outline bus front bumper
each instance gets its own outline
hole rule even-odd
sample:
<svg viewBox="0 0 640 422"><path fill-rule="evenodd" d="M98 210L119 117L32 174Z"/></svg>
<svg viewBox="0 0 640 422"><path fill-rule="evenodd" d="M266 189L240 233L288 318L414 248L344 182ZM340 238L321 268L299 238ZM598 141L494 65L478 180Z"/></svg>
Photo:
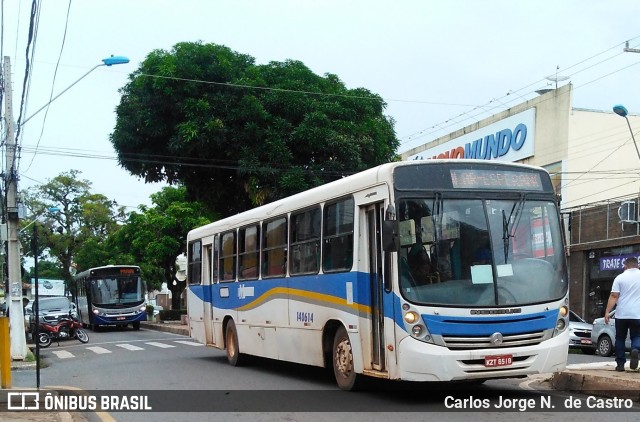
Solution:
<svg viewBox="0 0 640 422"><path fill-rule="evenodd" d="M444 347L422 342L411 337L407 337L400 342L398 350L398 371L399 379L411 381L446 381L518 377L541 373L552 373L563 370L566 365L568 349L569 334L566 330L559 335L534 346L470 350L449 350ZM486 366L485 357L496 357L495 361L500 363L495 366ZM507 365L503 364L507 357L511 357L511 363Z"/></svg>

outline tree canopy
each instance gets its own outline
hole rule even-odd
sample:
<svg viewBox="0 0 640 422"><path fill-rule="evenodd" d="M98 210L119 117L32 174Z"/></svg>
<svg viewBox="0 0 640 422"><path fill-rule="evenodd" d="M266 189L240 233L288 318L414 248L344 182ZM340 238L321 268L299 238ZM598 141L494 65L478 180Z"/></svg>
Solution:
<svg viewBox="0 0 640 422"><path fill-rule="evenodd" d="M225 216L230 215L395 159L395 152L399 143L394 132L392 119L384 114L386 105L381 97L363 88L350 89L334 74L316 75L301 62L292 60L256 65L254 57L238 53L222 45L185 42L174 45L171 51L157 50L150 53L120 91L122 96L116 111L118 120L110 138L122 166L131 173L150 182L164 181L185 186L190 200L198 200Z"/></svg>
<svg viewBox="0 0 640 422"><path fill-rule="evenodd" d="M24 201L34 219L30 222L23 222L25 226L33 224L39 227L37 243L38 247L37 254L45 258L48 256L58 263L61 274L68 284L71 279L70 269L73 263L82 263L82 258L75 255L87 244L98 243L117 230L124 217L124 209L117 209L117 204L103 195L92 193L90 181L79 179L80 172L76 170L62 173L46 183L27 190ZM34 240L31 231L21 230L22 244L29 245ZM25 255L33 257L33 248L25 248Z"/></svg>
<svg viewBox="0 0 640 422"><path fill-rule="evenodd" d="M159 289L164 281L172 292L173 308L180 309L180 295L185 287L185 282L176 280L175 275L177 271L176 260L177 256L186 251L186 240L187 234L191 229L211 222L216 216L206 212L203 206L196 202L190 202L186 200L186 189L182 187L165 187L159 192L151 195L153 207L140 206L140 212L133 211L129 216L125 224L107 240L108 248L112 255L121 261L135 263L141 267L143 277L147 283L149 289Z"/></svg>

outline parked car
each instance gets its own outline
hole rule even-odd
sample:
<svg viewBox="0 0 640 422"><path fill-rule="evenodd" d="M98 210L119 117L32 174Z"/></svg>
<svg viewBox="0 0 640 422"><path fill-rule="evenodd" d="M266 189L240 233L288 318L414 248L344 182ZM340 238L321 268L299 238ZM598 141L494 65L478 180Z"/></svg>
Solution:
<svg viewBox="0 0 640 422"><path fill-rule="evenodd" d="M39 319L40 323L46 322L49 323L56 323L61 316L67 316L71 313L72 316L77 317L76 306L67 297L61 296L53 296L51 297L39 297L38 303L39 305ZM35 329L35 319L33 315L33 300L27 306L25 319L28 323L29 328L28 331L32 333Z"/></svg>
<svg viewBox="0 0 640 422"><path fill-rule="evenodd" d="M569 333L570 337L569 346L570 349L581 350L583 354L593 355L596 351L596 346L591 337L593 325L588 323L574 312L570 310L569 327Z"/></svg>
<svg viewBox="0 0 640 422"><path fill-rule="evenodd" d="M595 319L593 323L593 328L591 334L591 340L596 346L596 350L601 356L608 357L613 355L615 350L615 310L609 314L610 316L609 324L605 324L603 317ZM631 343L629 335L627 335L625 346L627 351L631 350Z"/></svg>

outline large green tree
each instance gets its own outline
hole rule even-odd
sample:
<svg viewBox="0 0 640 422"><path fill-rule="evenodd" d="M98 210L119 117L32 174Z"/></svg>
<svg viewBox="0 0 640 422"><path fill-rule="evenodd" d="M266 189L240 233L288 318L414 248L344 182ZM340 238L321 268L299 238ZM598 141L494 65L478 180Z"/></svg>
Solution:
<svg viewBox="0 0 640 422"><path fill-rule="evenodd" d="M391 118L384 115L386 105L381 97L363 88L350 89L334 74L316 75L300 61L273 62L256 66L254 58L220 45L184 42L174 46L171 51L155 50L148 55L121 90L121 101L117 108L117 122L111 138L121 165L130 172L150 182L165 181L171 184L180 183L186 187L189 199L202 201L225 216L295 193L394 159L398 143Z"/></svg>
<svg viewBox="0 0 640 422"><path fill-rule="evenodd" d="M117 208L117 204L103 195L91 192L91 183L87 180L79 179L80 172L76 170L62 173L46 183L27 190L24 200L33 220L23 224L37 226L37 253L39 257L56 262L68 287L73 293L71 267L77 263L76 254L87 244L100 243L112 233L116 231L124 218L124 208ZM21 231L22 245L33 245L33 232L31 228ZM33 257L33 247L27 247L24 251L25 255Z"/></svg>
<svg viewBox="0 0 640 422"><path fill-rule="evenodd" d="M188 231L194 228L211 222L216 216L206 211L204 206L197 202L187 201L185 187L165 187L159 192L151 195L153 207L141 206L139 212L134 211L130 214L126 223L108 239L109 249L113 255L120 259L140 265L145 279L150 289L158 289L164 281L172 293L172 309L180 309L180 296L186 286L184 281L176 280L175 275L177 271L176 261L177 256L186 251L186 238Z"/></svg>

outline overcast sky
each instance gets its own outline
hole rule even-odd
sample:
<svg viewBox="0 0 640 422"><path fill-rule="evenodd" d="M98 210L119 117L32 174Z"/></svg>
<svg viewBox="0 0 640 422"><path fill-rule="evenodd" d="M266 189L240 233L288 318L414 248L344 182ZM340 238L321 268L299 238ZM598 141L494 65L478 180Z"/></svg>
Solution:
<svg viewBox="0 0 640 422"><path fill-rule="evenodd" d="M545 78L559 75L574 84L573 107L610 111L613 104L624 103L632 115L640 111L640 53L622 52L625 41L640 49L640 1L559 0L400 0L394 1L346 0L42 0L25 119L48 102L52 92L56 96L111 54L129 57L130 64L97 68L24 125L19 141L22 148L19 189L46 182L69 168L82 171L81 177L92 182L93 190L132 208L149 202L149 196L163 185L146 185L118 166L109 138L115 124L115 108L119 102L119 89L152 49L169 49L178 42L189 41L223 44L240 53L249 54L261 64L273 61L300 60L318 74L335 73L349 88L364 87L382 96L388 102L387 114L394 118L402 152L536 96L535 91L555 83ZM14 119L18 119L25 69L25 57L32 0L4 0L2 54L11 58Z"/></svg>

